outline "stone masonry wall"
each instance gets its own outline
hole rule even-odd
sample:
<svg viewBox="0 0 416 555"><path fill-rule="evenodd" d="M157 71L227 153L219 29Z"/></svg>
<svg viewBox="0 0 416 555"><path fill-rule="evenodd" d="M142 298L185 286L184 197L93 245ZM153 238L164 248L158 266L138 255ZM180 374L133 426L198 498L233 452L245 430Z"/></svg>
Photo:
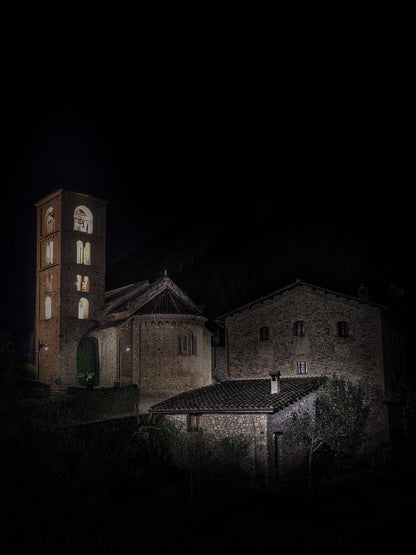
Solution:
<svg viewBox="0 0 416 555"><path fill-rule="evenodd" d="M242 467L258 479L262 479L266 478L268 470L268 458L267 425L268 415L264 414L201 414L201 431L206 437L215 442L224 438L235 438L241 435L249 441L249 450L247 458L242 462ZM166 415L167 420L173 424L178 431L191 434L199 432L188 432L188 417L185 413L176 415Z"/></svg>
<svg viewBox="0 0 416 555"><path fill-rule="evenodd" d="M211 334L205 327L205 318L182 315L134 316L133 331L133 342L132 375L133 383L138 383L142 396L166 397L211 383ZM185 335L188 337L188 353L180 350L180 338ZM191 336L195 346L190 347Z"/></svg>
<svg viewBox="0 0 416 555"><path fill-rule="evenodd" d="M301 286L228 317L226 323L229 333L230 371L231 377L265 376L274 371L280 370L282 376L297 376L297 362L307 361L307 375L339 374L353 380L367 377L384 391L382 339L380 312L378 308L342 297L302 287ZM349 328L348 337L337 337L337 323L341 321L346 321ZM303 321L305 325L305 335L299 337L294 335L294 325L296 321ZM259 331L262 326L269 328L270 338L260 342Z"/></svg>

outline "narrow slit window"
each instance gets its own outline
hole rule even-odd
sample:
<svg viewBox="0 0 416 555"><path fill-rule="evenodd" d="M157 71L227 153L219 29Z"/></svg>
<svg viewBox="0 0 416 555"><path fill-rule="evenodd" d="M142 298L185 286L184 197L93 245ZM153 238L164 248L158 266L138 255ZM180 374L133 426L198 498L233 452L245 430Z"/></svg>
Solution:
<svg viewBox="0 0 416 555"><path fill-rule="evenodd" d="M300 320L294 323L294 335L298 337L306 336L305 335L305 322Z"/></svg>
<svg viewBox="0 0 416 555"><path fill-rule="evenodd" d="M91 246L89 242L86 242L84 247L83 256L84 260L83 261L84 265L91 265Z"/></svg>
<svg viewBox="0 0 416 555"><path fill-rule="evenodd" d="M51 242L46 243L45 257L45 261L46 265L53 264L53 253L54 255L53 248L53 241L49 241Z"/></svg>
<svg viewBox="0 0 416 555"><path fill-rule="evenodd" d="M270 338L270 328L265 326L266 327L261 327L259 330L259 340L262 341L268 341Z"/></svg>
<svg viewBox="0 0 416 555"><path fill-rule="evenodd" d="M45 299L45 319L50 319L51 317L51 297L49 296L48 295Z"/></svg>
<svg viewBox="0 0 416 555"><path fill-rule="evenodd" d="M78 242L77 240L77 263L82 265L84 256L83 258L84 251L83 242L79 240Z"/></svg>

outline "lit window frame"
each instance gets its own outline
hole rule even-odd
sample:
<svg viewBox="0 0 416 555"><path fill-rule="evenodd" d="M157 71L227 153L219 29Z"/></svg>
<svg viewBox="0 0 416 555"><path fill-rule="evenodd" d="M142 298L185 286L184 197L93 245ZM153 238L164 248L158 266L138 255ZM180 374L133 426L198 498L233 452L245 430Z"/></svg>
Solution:
<svg viewBox="0 0 416 555"><path fill-rule="evenodd" d="M308 361L307 361L301 360L303 361L296 361L297 374L300 375L307 375L308 373Z"/></svg>

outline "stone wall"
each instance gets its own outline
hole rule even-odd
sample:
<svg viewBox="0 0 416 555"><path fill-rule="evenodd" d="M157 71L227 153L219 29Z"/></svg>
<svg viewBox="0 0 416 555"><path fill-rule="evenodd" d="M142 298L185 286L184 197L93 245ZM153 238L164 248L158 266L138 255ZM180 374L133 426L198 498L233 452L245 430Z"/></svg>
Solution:
<svg viewBox="0 0 416 555"><path fill-rule="evenodd" d="M321 291L300 286L228 317L226 323L229 333L230 377L266 376L273 371L280 370L282 376L293 376L298 374L297 362L307 362L307 375L339 374L353 380L367 377L384 391L382 336L380 310L376 307ZM340 320L348 323L348 337L339 337L337 333L337 324ZM304 321L304 336L295 336L294 326L297 321ZM261 341L259 335L260 327L269 327L270 339Z"/></svg>
<svg viewBox="0 0 416 555"><path fill-rule="evenodd" d="M117 326L104 328L90 333L98 339L100 366L100 386L109 387L121 378L122 385L136 384L139 388L141 397L165 398L198 387L211 384L211 334L205 327L205 318L182 315L144 315L136 316ZM188 351L180 347L179 340L185 333L189 341L193 339Z"/></svg>
<svg viewBox="0 0 416 555"><path fill-rule="evenodd" d="M133 348L132 369L133 383L138 383L142 396L166 397L211 383L211 333L205 328L205 317L177 315L151 315L135 316L133 320ZM187 336L186 349L180 342L183 336Z"/></svg>
<svg viewBox="0 0 416 555"><path fill-rule="evenodd" d="M298 471L305 471L306 451L304 446L297 446L289 443L285 434L286 424L293 414L297 412L301 413L305 411L310 411L313 415L314 409L314 403L317 396L317 391L306 396L296 403L274 414L268 416L267 440L268 456L269 463L268 468L269 483L275 483L286 478L291 473Z"/></svg>
<svg viewBox="0 0 416 555"><path fill-rule="evenodd" d="M90 335L97 338L98 343L99 361L99 387L112 387L117 380L118 382L117 367L117 329L113 327L104 330L92 332Z"/></svg>
<svg viewBox="0 0 416 555"><path fill-rule="evenodd" d="M200 422L201 428L201 432L188 432L188 415L184 414L170 415L166 415L167 420L172 423L179 432L186 434L200 433L204 434L206 438L215 442L225 438L235 438L242 436L249 441L249 450L247 458L241 461L241 466L257 479L266 479L268 470L268 458L267 423L268 415L264 414L232 414L202 414Z"/></svg>

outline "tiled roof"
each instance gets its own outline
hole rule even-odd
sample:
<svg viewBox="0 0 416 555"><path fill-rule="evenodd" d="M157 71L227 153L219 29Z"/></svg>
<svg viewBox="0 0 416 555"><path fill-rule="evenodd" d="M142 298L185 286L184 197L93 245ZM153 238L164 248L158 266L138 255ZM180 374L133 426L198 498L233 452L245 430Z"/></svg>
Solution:
<svg viewBox="0 0 416 555"><path fill-rule="evenodd" d="M126 286L107 292L106 296L104 312L104 317L96 329L102 329L121 322L135 314L140 314L144 315L153 314L177 314L197 316L201 316L205 318L202 311L165 273L160 279L151 284L147 280Z"/></svg>
<svg viewBox="0 0 416 555"><path fill-rule="evenodd" d="M165 289L165 290L145 304L136 311L136 314L184 314L188 315L192 314L201 315L200 311L196 311L193 306L188 303L182 298L176 295L170 289Z"/></svg>
<svg viewBox="0 0 416 555"><path fill-rule="evenodd" d="M266 378L250 379L232 379L196 389L174 396L153 406L150 410L155 413L222 412L262 412L275 413L317 389L323 382L323 377L294 377L292 378L281 378L280 393L271 394L271 380Z"/></svg>

